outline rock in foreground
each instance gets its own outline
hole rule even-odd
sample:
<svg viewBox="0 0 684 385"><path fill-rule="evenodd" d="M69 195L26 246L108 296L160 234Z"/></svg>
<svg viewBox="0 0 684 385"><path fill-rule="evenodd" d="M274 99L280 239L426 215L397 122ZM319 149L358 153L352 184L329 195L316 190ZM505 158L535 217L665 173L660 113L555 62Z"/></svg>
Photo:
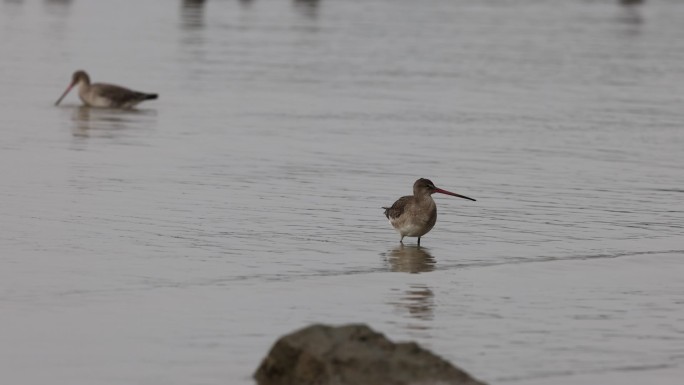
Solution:
<svg viewBox="0 0 684 385"><path fill-rule="evenodd" d="M312 325L281 338L275 344L254 375L259 385L485 385L450 363L413 343L395 343L363 324L354 324L337 327L322 325Z"/></svg>

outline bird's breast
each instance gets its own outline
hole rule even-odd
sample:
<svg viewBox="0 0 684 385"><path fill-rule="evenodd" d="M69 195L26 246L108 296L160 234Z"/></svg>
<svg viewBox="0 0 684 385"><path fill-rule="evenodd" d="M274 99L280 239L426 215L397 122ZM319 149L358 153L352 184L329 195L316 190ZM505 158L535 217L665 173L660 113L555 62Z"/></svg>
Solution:
<svg viewBox="0 0 684 385"><path fill-rule="evenodd" d="M415 201L408 205L402 215L396 218L390 218L390 224L399 232L403 235L415 237L424 235L434 227L437 215L436 206L431 198L429 201Z"/></svg>

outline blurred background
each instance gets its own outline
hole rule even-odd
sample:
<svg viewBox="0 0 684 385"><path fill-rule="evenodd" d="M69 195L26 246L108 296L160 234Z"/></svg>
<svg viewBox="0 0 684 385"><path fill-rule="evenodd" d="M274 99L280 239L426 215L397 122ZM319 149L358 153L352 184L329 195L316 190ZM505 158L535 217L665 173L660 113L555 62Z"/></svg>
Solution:
<svg viewBox="0 0 684 385"><path fill-rule="evenodd" d="M250 376L277 337L309 323L365 322L394 340L414 340L490 384L680 383L684 370L684 170L684 2L676 0L620 1L310 0L118 0L0 1L0 352L0 382L18 384L252 384ZM414 180L429 177L438 187L476 198L477 202L437 196L438 223L417 248L411 238L403 248L380 208L411 192ZM87 70L94 82L107 82L161 95L131 111L85 108L74 91L57 107L53 106L77 69Z"/></svg>

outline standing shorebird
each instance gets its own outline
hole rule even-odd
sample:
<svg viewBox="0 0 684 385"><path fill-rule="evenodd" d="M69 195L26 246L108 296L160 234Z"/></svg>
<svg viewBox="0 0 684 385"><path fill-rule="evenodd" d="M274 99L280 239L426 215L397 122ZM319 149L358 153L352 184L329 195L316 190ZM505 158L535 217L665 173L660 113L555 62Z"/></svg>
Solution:
<svg viewBox="0 0 684 385"><path fill-rule="evenodd" d="M420 238L431 230L436 223L437 215L436 205L431 196L434 193L440 193L475 201L475 199L437 188L429 179L421 178L416 181L413 186L413 195L401 197L390 207L383 207L384 212L390 223L401 235L400 244L405 236L414 237L418 237L417 245L420 245Z"/></svg>
<svg viewBox="0 0 684 385"><path fill-rule="evenodd" d="M146 93L135 91L115 85L102 83L97 83L91 84L88 74L82 70L78 70L72 74L72 81L60 98L55 103L57 106L62 100L75 85L78 85L78 91L80 99L88 106L95 107L123 108L126 109L131 108L145 100L150 100L159 98L157 94Z"/></svg>

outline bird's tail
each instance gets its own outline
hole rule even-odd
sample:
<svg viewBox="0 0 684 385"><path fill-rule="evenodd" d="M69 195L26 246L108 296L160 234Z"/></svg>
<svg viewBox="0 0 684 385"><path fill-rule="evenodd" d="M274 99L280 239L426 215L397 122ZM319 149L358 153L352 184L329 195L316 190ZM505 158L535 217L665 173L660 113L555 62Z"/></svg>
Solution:
<svg viewBox="0 0 684 385"><path fill-rule="evenodd" d="M153 100L158 98L158 94L145 94L144 99L145 100Z"/></svg>
<svg viewBox="0 0 684 385"><path fill-rule="evenodd" d="M389 218L389 209L391 208L387 207L382 207L383 210L384 208L384 213L387 218L388 220Z"/></svg>

